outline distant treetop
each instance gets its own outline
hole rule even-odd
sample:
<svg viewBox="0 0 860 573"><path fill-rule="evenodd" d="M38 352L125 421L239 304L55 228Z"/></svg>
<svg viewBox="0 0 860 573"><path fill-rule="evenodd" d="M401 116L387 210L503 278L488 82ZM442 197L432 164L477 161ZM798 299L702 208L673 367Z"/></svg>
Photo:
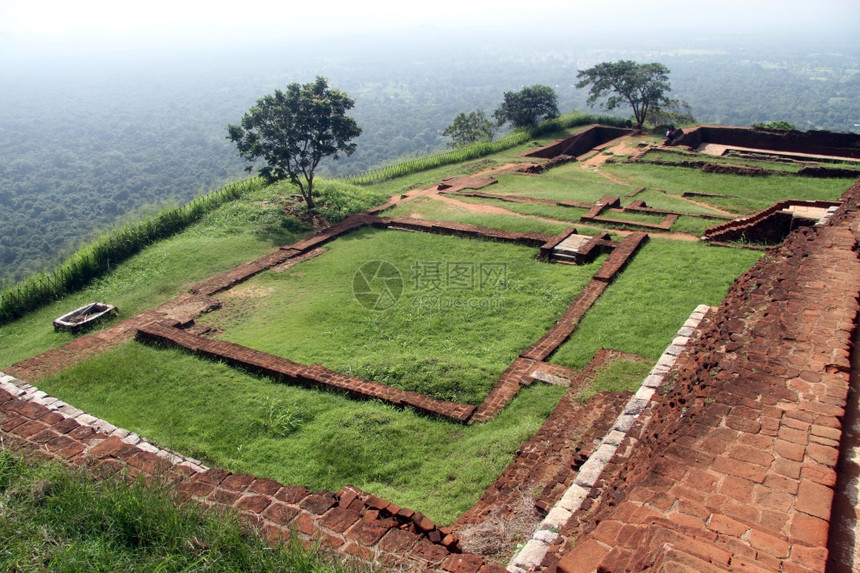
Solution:
<svg viewBox="0 0 860 573"><path fill-rule="evenodd" d="M795 125L785 120L780 120L776 121L753 123L752 128L756 129L776 131L789 131L797 129Z"/></svg>
<svg viewBox="0 0 860 573"><path fill-rule="evenodd" d="M578 72L577 76L580 80L576 85L577 89L590 85L588 104L592 105L602 98L606 98L603 104L605 109L611 110L625 103L629 104L632 108L637 128L641 128L649 114L661 109L677 106L678 102L669 98L668 93L672 90L668 81L669 68L659 63L638 64L630 60L621 60L617 62L604 62Z"/></svg>
<svg viewBox="0 0 860 573"><path fill-rule="evenodd" d="M462 112L456 116L451 124L444 131L442 135L453 138L449 145L452 147L460 147L481 141L491 141L495 133L495 127L491 121L486 117L483 110L478 109L466 114Z"/></svg>
<svg viewBox="0 0 860 573"><path fill-rule="evenodd" d="M509 121L516 128L535 126L542 120L556 118L559 114L557 96L554 90L547 86L538 84L530 87L526 87L516 92L504 92L504 103L493 113L499 126Z"/></svg>
<svg viewBox="0 0 860 573"><path fill-rule="evenodd" d="M262 98L243 116L240 125L228 125L228 138L235 143L241 156L252 163L261 158L266 163L258 172L268 181L288 179L298 187L310 213L314 212L313 186L315 170L324 157L339 158L340 153L350 156L357 147L351 140L361 135L361 128L346 112L354 106L354 101L342 91L328 88L327 78L318 76L315 81L307 84L290 83L285 92L279 90Z"/></svg>

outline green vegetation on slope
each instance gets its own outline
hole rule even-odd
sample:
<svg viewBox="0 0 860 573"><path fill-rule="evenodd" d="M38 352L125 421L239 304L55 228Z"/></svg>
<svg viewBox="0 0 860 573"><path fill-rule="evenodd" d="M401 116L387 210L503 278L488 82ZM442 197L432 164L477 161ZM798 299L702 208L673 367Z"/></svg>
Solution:
<svg viewBox="0 0 860 573"><path fill-rule="evenodd" d="M345 573L359 569L345 566L323 553L304 549L296 542L269 547L235 513L217 512L193 503L178 505L173 491L165 484L136 481L130 484L117 476L96 481L79 470L48 462L29 465L0 446L0 570L24 573L48 571L57 572L103 571L108 572L234 572Z"/></svg>
<svg viewBox="0 0 860 573"><path fill-rule="evenodd" d="M142 251L120 264L114 263L109 273L91 280L88 286L57 301L45 300L46 305L10 323L0 325L0 368L70 341L75 337L67 332L55 333L51 326L52 319L94 300L115 304L120 310L119 320L153 308L184 292L194 284L246 262L265 255L281 244L290 243L307 236L309 229L293 217L285 215L280 205L289 197L290 189L286 187L269 186L250 192L240 201L231 201L204 215L195 223L179 234L142 247Z"/></svg>

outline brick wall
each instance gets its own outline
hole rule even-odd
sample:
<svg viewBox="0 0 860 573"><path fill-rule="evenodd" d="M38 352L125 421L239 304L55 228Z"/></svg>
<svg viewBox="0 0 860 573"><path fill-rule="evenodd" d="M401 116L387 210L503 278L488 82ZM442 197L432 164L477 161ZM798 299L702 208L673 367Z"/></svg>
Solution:
<svg viewBox="0 0 860 573"><path fill-rule="evenodd" d="M671 387L655 396L607 469L601 487L603 494L593 506L574 515L561 533L576 544L572 550L544 563L546 569L567 572L639 570L706 571L824 571L827 562L830 516L849 380L851 342L857 327L860 263L856 250L860 229L860 184L844 194L845 204L827 226L798 230L736 282L718 311L705 317L699 339L681 355L669 376Z"/></svg>
<svg viewBox="0 0 860 573"><path fill-rule="evenodd" d="M767 149L776 151L828 155L842 157L860 158L860 135L849 133L837 133L814 131L801 132L797 131L778 132L736 127L714 126L700 126L690 129L685 129L683 135L675 139L674 144L697 148L704 143L713 143L732 146Z"/></svg>
<svg viewBox="0 0 860 573"><path fill-rule="evenodd" d="M165 480L173 484L180 500L191 499L204 504L238 511L270 541L285 540L294 535L307 544L319 542L347 558L379 562L412 570L458 573L501 573L505 568L485 562L484 557L462 552L459 541L450 528L437 525L419 512L393 504L352 486L345 486L337 492L312 491L300 486L285 486L274 480L207 467L197 461L160 447L132 433L81 411L13 377L0 373L0 445L33 459L54 459L88 468L97 476L106 477L115 474L130 478L142 475Z"/></svg>
<svg viewBox="0 0 860 573"><path fill-rule="evenodd" d="M562 155L577 156L584 154L623 136L632 134L636 130L604 126L596 124L577 134L561 139L551 144L528 153L524 156L548 159Z"/></svg>

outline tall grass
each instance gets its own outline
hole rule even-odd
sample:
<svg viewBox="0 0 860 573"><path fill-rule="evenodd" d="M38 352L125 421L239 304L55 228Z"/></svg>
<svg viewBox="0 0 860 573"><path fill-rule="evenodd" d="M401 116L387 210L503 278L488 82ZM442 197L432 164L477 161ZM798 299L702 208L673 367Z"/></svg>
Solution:
<svg viewBox="0 0 860 573"><path fill-rule="evenodd" d="M198 197L181 207L167 209L152 217L132 223L104 235L79 250L63 263L51 271L35 275L0 292L0 324L7 323L85 286L95 279L109 272L111 268L143 250L148 245L176 234L217 208L263 186L263 181L258 177L227 185L223 188Z"/></svg>
<svg viewBox="0 0 860 573"><path fill-rule="evenodd" d="M269 546L235 513L221 512L192 503L178 504L175 492L168 484L155 480L147 484L142 479L129 484L116 476L96 481L79 469L71 469L54 462L42 462L31 466L0 446L0 553L0 570L22 572L58 572L99 571L126 572L223 572L356 573L370 569L345 566L332 555L301 547L298 542Z"/></svg>
<svg viewBox="0 0 860 573"><path fill-rule="evenodd" d="M617 117L599 116L574 112L554 119L545 121L537 127L513 131L498 140L487 142L480 142L441 153L408 160L368 171L364 173L345 178L347 182L358 185L370 185L430 169L480 158L509 149L542 135L578 126L596 123L621 127L626 125L626 120Z"/></svg>

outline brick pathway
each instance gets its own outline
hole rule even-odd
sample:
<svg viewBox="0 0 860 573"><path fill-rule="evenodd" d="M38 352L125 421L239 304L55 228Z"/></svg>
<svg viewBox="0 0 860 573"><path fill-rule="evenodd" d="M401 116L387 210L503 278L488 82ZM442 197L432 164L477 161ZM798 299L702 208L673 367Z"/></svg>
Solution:
<svg viewBox="0 0 860 573"><path fill-rule="evenodd" d="M860 183L844 194L845 206L826 226L798 231L736 282L716 314L707 316L697 343L681 355L671 375L675 384L664 394L658 392L624 445L627 456L618 455L610 462L598 502L574 515L561 533L576 546L548 555L543 566L565 572L640 570L691 571L824 571L832 528L840 525L829 523L837 478L837 464L849 385L851 343L857 326L860 264L856 250L860 229Z"/></svg>

